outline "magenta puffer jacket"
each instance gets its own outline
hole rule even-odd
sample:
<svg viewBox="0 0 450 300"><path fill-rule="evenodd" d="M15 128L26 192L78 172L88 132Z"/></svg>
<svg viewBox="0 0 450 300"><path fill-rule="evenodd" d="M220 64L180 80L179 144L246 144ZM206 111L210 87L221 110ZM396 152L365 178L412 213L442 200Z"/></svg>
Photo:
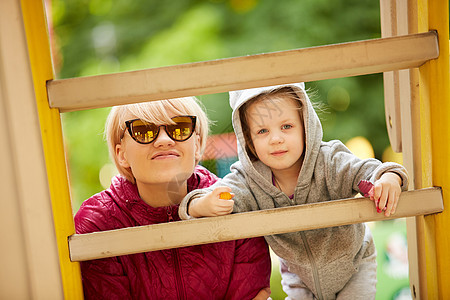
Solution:
<svg viewBox="0 0 450 300"><path fill-rule="evenodd" d="M233 241L156 251L81 262L82 281L86 299L121 299L203 299L207 300L218 299L251 299L262 289L269 286L271 267L267 244L263 238L254 238ZM76 232L79 234L175 221L179 221L177 206L153 208L140 199L136 186L121 176L115 176L112 181L110 188L91 197L82 204L75 217ZM197 166L192 177L188 181L188 190L207 187L217 181L217 177L203 167Z"/></svg>

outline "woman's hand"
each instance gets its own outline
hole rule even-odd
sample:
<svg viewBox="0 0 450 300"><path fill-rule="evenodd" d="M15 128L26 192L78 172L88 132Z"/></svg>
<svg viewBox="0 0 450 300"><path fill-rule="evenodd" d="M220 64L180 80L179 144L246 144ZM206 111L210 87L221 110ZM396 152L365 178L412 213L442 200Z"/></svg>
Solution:
<svg viewBox="0 0 450 300"><path fill-rule="evenodd" d="M259 291L259 293L251 300L266 300L271 299L270 297L271 291L269 287L266 287Z"/></svg>
<svg viewBox="0 0 450 300"><path fill-rule="evenodd" d="M190 203L188 209L188 213L193 217L197 218L201 217L218 216L230 214L232 212L234 204L234 200L230 199L230 200L221 199L220 196L221 193L230 193L231 198L235 196L231 193L231 188L227 187L217 187L211 192L201 197L193 199Z"/></svg>
<svg viewBox="0 0 450 300"><path fill-rule="evenodd" d="M385 216L389 216L395 213L401 191L401 178L397 174L390 172L385 172L374 184L373 195L369 198L374 201L378 211L384 211Z"/></svg>

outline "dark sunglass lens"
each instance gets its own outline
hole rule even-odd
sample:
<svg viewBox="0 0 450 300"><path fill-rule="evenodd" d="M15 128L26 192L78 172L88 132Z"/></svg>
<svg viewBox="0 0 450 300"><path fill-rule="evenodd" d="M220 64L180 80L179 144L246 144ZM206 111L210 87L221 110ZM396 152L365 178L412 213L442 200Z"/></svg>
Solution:
<svg viewBox="0 0 450 300"><path fill-rule="evenodd" d="M193 122L191 118L189 117L175 117L171 119L177 124L171 125L167 125L167 131L173 139L179 141L183 141L187 139L192 135L193 131Z"/></svg>
<svg viewBox="0 0 450 300"><path fill-rule="evenodd" d="M154 124L150 123L140 120L137 120L132 123L131 131L132 131L133 138L137 141L141 143L148 143L152 142L155 138L157 134L158 127Z"/></svg>

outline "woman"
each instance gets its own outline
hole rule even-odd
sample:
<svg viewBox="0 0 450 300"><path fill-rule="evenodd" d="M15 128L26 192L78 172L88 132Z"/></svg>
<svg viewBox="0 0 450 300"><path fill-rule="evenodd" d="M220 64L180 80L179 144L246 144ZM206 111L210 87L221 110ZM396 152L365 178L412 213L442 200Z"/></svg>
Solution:
<svg viewBox="0 0 450 300"><path fill-rule="evenodd" d="M91 197L82 204L75 217L76 230L77 234L177 221L179 204L189 191L210 186L217 180L216 176L204 168L197 165L204 149L208 130L208 120L195 97L165 100L113 107L107 119L106 136L110 153L120 174L113 178L110 188ZM254 238L135 254L82 262L81 268L85 299L265 299L269 296L270 260L267 246L263 238Z"/></svg>

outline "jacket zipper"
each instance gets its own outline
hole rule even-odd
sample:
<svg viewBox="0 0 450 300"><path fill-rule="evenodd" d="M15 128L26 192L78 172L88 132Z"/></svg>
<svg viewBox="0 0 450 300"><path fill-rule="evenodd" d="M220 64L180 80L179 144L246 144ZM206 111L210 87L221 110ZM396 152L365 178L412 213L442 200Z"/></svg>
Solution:
<svg viewBox="0 0 450 300"><path fill-rule="evenodd" d="M300 232L301 237L305 246L306 251L311 263L311 265L313 276L315 286L317 293L317 297L319 300L323 299L319 277L317 267L310 248L308 243L307 242L306 236L304 232Z"/></svg>
<svg viewBox="0 0 450 300"><path fill-rule="evenodd" d="M185 292L184 285L182 279L181 269L181 265L179 257L179 252L177 248L172 248L171 251L174 265L176 281L177 298L181 300L182 299L187 299ZM168 222L170 222L174 221L174 219L172 215L172 211L170 207L167 207Z"/></svg>

